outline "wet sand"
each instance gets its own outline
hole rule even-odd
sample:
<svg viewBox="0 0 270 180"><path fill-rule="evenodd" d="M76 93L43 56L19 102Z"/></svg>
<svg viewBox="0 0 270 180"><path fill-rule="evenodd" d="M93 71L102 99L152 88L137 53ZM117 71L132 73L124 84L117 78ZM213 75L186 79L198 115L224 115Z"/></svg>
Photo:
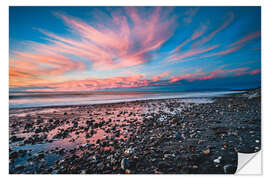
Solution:
<svg viewBox="0 0 270 180"><path fill-rule="evenodd" d="M248 91L247 93L235 94L208 99L170 99L139 101L109 104L30 108L10 109L9 122L9 173L14 174L33 174L37 173L54 174L117 174L121 173L130 174L191 174L214 174L235 173L237 166L237 152L250 153L259 151L261 147L261 102L260 89Z"/></svg>

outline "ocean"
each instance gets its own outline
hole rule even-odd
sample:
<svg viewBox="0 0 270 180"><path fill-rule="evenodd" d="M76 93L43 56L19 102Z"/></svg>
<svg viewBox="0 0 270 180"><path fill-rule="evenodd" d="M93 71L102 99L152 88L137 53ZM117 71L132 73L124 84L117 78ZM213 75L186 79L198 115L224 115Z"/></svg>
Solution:
<svg viewBox="0 0 270 180"><path fill-rule="evenodd" d="M188 101L192 100L193 101L200 101L203 97L204 99L214 97L222 96L234 93L239 93L243 91L204 91L202 92L10 92L9 97L9 108L16 108L39 107L54 106L79 105L94 104L99 104L112 103L132 101L140 100L161 99L178 98L182 98Z"/></svg>

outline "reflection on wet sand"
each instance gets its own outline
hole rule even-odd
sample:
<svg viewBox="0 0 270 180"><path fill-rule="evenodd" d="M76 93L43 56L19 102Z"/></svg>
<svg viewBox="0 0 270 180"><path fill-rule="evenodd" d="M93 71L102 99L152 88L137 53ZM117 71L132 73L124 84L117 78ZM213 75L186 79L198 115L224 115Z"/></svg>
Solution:
<svg viewBox="0 0 270 180"><path fill-rule="evenodd" d="M10 121L9 126L10 140L9 153L10 163L10 173L103 173L107 174L118 173L225 173L235 173L237 162L237 152L255 152L260 150L260 97L250 99L240 93L226 97L213 98L171 99L139 101L108 104L34 108L10 109ZM214 160L221 157L220 163L216 164ZM229 167L225 172L224 167ZM246 140L246 136L251 137Z"/></svg>

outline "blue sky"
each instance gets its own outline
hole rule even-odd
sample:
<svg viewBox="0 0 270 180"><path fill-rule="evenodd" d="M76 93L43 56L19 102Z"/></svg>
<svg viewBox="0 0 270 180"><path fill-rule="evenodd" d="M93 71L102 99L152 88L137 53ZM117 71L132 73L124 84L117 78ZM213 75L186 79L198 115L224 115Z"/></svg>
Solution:
<svg viewBox="0 0 270 180"><path fill-rule="evenodd" d="M26 91L93 91L97 90L150 91L181 91L211 89L237 89L258 87L261 83L261 7L10 7L10 89Z"/></svg>

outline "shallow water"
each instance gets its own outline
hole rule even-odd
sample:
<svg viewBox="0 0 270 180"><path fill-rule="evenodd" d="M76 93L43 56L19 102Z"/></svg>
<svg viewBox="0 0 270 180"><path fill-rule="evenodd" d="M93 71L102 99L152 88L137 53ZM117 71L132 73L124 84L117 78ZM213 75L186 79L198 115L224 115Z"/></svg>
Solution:
<svg viewBox="0 0 270 180"><path fill-rule="evenodd" d="M113 103L133 101L140 100L161 99L176 98L203 98L224 96L225 95L235 93L240 93L240 91L211 91L205 92L171 92L170 93L166 92L87 92L64 92L52 93L48 92L44 93L31 93L27 92L27 93L20 92L20 93L16 92L10 93L10 97L9 106L11 109L14 108L36 107L53 106L73 105L88 104L96 104ZM196 99L199 101L203 101L206 99ZM194 99L194 104L197 101Z"/></svg>

